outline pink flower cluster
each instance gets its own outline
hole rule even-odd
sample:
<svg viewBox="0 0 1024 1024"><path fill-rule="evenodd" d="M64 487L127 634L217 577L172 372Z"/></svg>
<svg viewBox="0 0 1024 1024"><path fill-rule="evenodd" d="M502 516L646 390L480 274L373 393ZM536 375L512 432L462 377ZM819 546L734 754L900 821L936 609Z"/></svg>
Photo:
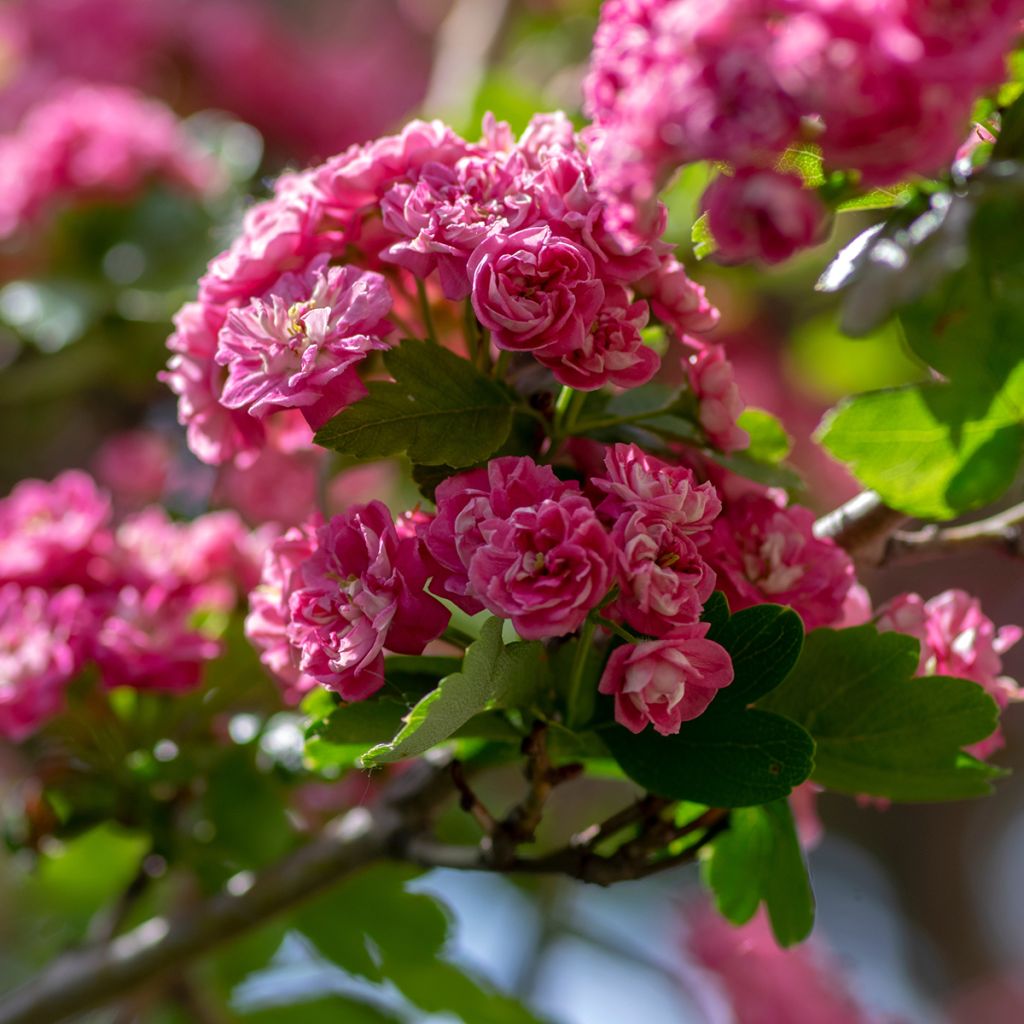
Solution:
<svg viewBox="0 0 1024 1024"><path fill-rule="evenodd" d="M921 656L918 675L945 675L972 680L982 686L1003 710L1012 702L1024 699L1024 692L1015 681L1002 674L1002 655L1022 638L1024 631L1018 626L1004 626L997 629L991 619L982 611L979 601L962 590L952 588L927 601L913 593L902 594L886 603L876 612L879 630L905 633L921 641ZM1004 746L1001 730L997 730L993 735L969 748L970 752L981 759Z"/></svg>
<svg viewBox="0 0 1024 1024"><path fill-rule="evenodd" d="M949 163L967 132L974 99L1003 80L1006 54L1013 46L1024 10L1021 0L955 4L930 0L726 0L607 0L602 9L586 91L588 113L594 119L593 152L603 185L627 206L641 231L654 223L655 194L678 165L704 160L728 163L737 173L714 182L705 199L713 234L727 258L778 260L819 237L824 211L813 195L800 192L798 179L774 170L780 155L791 144L811 140L819 146L827 167L856 170L866 185L882 185L919 173L934 172Z"/></svg>
<svg viewBox="0 0 1024 1024"><path fill-rule="evenodd" d="M852 560L833 540L813 535L814 515L801 505L786 505L784 496L776 491L752 487L725 501L722 515L714 523L705 556L718 575L718 588L724 592L733 612L765 602L789 605L801 615L807 630L840 623L847 596L856 579Z"/></svg>
<svg viewBox="0 0 1024 1024"><path fill-rule="evenodd" d="M109 499L84 472L67 471L50 482L23 480L0 505L0 736L21 740L60 708L67 683L90 662L96 664L105 685L178 692L198 684L202 663L219 654L219 644L192 625L200 611L234 608L240 595L256 584L261 539L248 533L234 513L215 513L188 523L173 523L160 508L152 507L114 523Z"/></svg>
<svg viewBox="0 0 1024 1024"><path fill-rule="evenodd" d="M352 148L314 168L279 178L273 198L250 208L236 242L212 261L200 282L198 300L179 311L169 346L173 354L163 378L179 396L179 414L194 452L207 463L251 458L263 443L268 414L298 408L316 426L364 394L355 370L367 355L384 347L388 313L424 332L416 291L424 282L431 301L469 302L496 350L533 355L559 382L581 390L642 385L657 371L659 360L641 334L652 315L676 334L710 328L717 315L663 241L629 239L596 188L590 160L567 118L539 114L517 141L505 125L486 119L482 141L470 144L440 122L412 122L400 134Z"/></svg>
<svg viewBox="0 0 1024 1024"><path fill-rule="evenodd" d="M69 87L32 109L14 132L0 137L0 239L28 229L45 214L70 203L101 199L119 199L139 191L149 180L160 179L199 194L217 185L217 168L187 137L172 112L160 103L118 86L82 86Z"/></svg>
<svg viewBox="0 0 1024 1024"><path fill-rule="evenodd" d="M384 684L383 651L387 649L406 654L418 654L444 631L450 616L442 604L425 591L430 572L419 539L403 523L396 525L383 502L376 501L355 507L324 524L293 528L271 544L264 560L261 584L250 594L250 613L246 620L246 634L261 653L261 660L280 682L288 699L295 701L316 684L328 686L348 701L365 700Z"/></svg>

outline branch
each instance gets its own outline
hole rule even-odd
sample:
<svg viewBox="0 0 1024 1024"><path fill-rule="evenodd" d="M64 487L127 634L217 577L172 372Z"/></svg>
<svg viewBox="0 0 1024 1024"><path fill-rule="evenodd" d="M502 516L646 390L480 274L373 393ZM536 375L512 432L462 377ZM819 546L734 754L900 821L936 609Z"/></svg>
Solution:
<svg viewBox="0 0 1024 1024"><path fill-rule="evenodd" d="M1020 503L996 515L965 525L943 527L933 524L911 532L899 531L890 537L881 554L880 565L938 557L981 548L988 548L1005 553L1015 558L1024 558L1024 503Z"/></svg>
<svg viewBox="0 0 1024 1024"><path fill-rule="evenodd" d="M908 521L909 517L885 505L874 491L865 491L851 499L841 506L817 520L814 527L815 537L832 539L849 553L866 561L878 561L891 534Z"/></svg>
<svg viewBox="0 0 1024 1024"><path fill-rule="evenodd" d="M32 981L0 1001L0 1024L52 1024L104 1005L168 970L178 968L301 902L365 864L400 852L408 834L422 830L431 811L450 791L447 773L425 759L394 780L374 806L355 808L326 828L320 837L258 875L254 883L242 893L225 891L176 919L155 918L109 942L76 950L59 958Z"/></svg>

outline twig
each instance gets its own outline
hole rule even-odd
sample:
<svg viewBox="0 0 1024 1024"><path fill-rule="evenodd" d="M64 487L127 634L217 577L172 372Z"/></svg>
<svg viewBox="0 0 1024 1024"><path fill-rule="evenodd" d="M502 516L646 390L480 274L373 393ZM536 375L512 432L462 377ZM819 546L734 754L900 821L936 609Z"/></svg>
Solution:
<svg viewBox="0 0 1024 1024"><path fill-rule="evenodd" d="M851 499L841 506L817 520L814 529L815 537L830 538L852 555L876 562L889 536L910 519L906 515L887 506L874 491L865 491Z"/></svg>
<svg viewBox="0 0 1024 1024"><path fill-rule="evenodd" d="M966 525L943 527L936 524L927 525L916 531L898 531L890 537L884 547L880 561L881 565L937 557L980 548L988 548L1005 553L1015 558L1024 558L1024 502L995 515Z"/></svg>
<svg viewBox="0 0 1024 1024"><path fill-rule="evenodd" d="M472 816L486 835L492 835L499 827L499 823L486 806L478 797L466 778L462 763L456 760L451 763L450 772L453 783L460 796L460 808Z"/></svg>

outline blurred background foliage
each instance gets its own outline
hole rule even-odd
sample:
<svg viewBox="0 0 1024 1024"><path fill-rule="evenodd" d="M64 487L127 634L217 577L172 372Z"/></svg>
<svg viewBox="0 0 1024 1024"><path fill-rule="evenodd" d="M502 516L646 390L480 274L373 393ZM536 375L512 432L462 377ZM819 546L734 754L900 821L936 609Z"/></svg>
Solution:
<svg viewBox="0 0 1024 1024"><path fill-rule="evenodd" d="M581 125L580 89L599 4L594 0L242 0L154 15L144 0L22 0L0 10L0 125L11 131L48 83L79 79L128 83L165 100L185 118L186 131L219 162L226 187L202 201L156 184L128 202L75 205L51 211L29 234L0 246L0 475L5 490L26 476L49 478L65 466L92 468L103 441L123 430L144 427L164 436L184 470L170 501L175 512L194 515L214 501L216 475L190 458L176 423L173 398L157 380L171 315L192 293L206 261L228 242L247 204L279 173L396 127L412 114L443 117L471 138L488 110L520 130L536 111L563 108ZM196 695L166 699L117 691L98 708L87 685L30 764L16 749L0 747L0 792L8 849L0 854L0 990L16 984L72 944L99 939L165 908L183 908L225 883L240 885L339 810L371 798L379 779L303 764L300 716L283 711L235 622L226 625L230 652ZM262 928L180 977L93 1021L409 1022L463 1020L471 1024L548 1020L563 1023L727 1021L722 1002L696 978L683 953L683 908L697 897L693 869L597 892L567 881L429 874L383 865L352 879L298 914ZM810 858L819 904L819 927L868 1005L913 1021L1022 1019L1013 986L1024 985L1024 889L1018 880L1024 849L1024 721L1010 714L1001 764L1019 769L988 802L878 810L832 796L821 801L826 837ZM840 214L828 242L778 269L730 268L692 260L694 207L711 171L694 165L667 192L670 237L723 314L716 338L727 345L748 403L779 415L796 442L791 461L807 478L807 503L824 511L858 491L858 484L811 440L824 411L845 395L923 380L926 372L893 320L855 339L841 333L839 297L813 287L836 251L882 216L871 210ZM978 594L995 622L1020 621L1024 586L996 555L971 553L936 564L897 566L864 579L877 602L906 589L930 595L955 584ZM622 803L619 783L594 780L557 795L549 816L561 830L596 819ZM500 807L513 802L520 783L513 769L489 776L483 797ZM453 837L475 838L469 819L454 813L445 826ZM217 40L233 40L234 64L217 72ZM269 50L274 60L261 78L239 72ZM1024 652L1007 657L1009 674L1024 674Z"/></svg>

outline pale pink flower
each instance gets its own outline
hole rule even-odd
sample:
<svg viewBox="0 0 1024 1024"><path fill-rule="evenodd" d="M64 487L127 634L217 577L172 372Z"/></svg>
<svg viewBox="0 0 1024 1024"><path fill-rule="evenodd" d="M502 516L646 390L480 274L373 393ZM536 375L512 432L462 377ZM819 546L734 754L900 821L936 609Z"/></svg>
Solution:
<svg viewBox="0 0 1024 1024"><path fill-rule="evenodd" d="M992 621L982 610L979 601L961 589L950 589L927 601L913 593L902 594L887 602L878 612L877 625L880 630L906 633L920 641L921 651L918 676L942 675L972 680L982 686L1003 710L1012 702L1024 699L1024 692L1015 681L1002 674L1002 655L1020 640L1024 632L1019 626L1004 626L997 629ZM967 749L976 756L984 758L1003 746L1002 730L997 730L993 735Z"/></svg>
<svg viewBox="0 0 1024 1024"><path fill-rule="evenodd" d="M709 906L702 906L688 921L686 946L690 955L713 976L729 1000L735 1020L746 1024L883 1024L883 1019L871 1013L855 1000L839 968L827 951L813 939L791 949L782 949L776 943L766 914L762 908L749 923L738 927L725 920Z"/></svg>
<svg viewBox="0 0 1024 1024"><path fill-rule="evenodd" d="M545 500L558 500L563 494L578 493L578 484L561 482L549 466L540 466L528 457L505 456L491 460L486 468L455 475L442 482L436 490L437 515L423 533L425 551L431 561L433 570L432 590L472 615L482 610L484 606L470 587L468 568L473 555L485 543L484 526L494 521L507 520L517 509L536 505Z"/></svg>
<svg viewBox="0 0 1024 1024"><path fill-rule="evenodd" d="M23 587L16 583L5 583L0 588L0 737L15 741L24 739L61 709L66 686L82 666L82 637L87 616L84 595L78 587L67 587L51 594L37 587Z"/></svg>
<svg viewBox="0 0 1024 1024"><path fill-rule="evenodd" d="M660 358L654 350L645 345L641 331L647 324L649 313L647 304L642 301L631 302L625 287L606 284L604 301L590 330L583 335L581 347L562 354L548 357L538 355L539 361L549 368L559 383L582 391L595 390L609 384L625 388L637 387L649 381L660 367Z"/></svg>
<svg viewBox="0 0 1024 1024"><path fill-rule="evenodd" d="M471 592L491 613L511 620L518 634L526 639L540 639L573 633L584 621L588 613L604 599L613 583L614 549L590 502L584 496L567 491L558 497L515 509L507 518L493 518L480 524L484 542L473 554L468 566Z"/></svg>
<svg viewBox="0 0 1024 1024"><path fill-rule="evenodd" d="M617 647L608 660L599 684L599 692L615 696L615 720L634 733L639 733L650 723L661 736L678 733L683 722L696 718L705 711L719 690L733 682L733 668L728 652L718 644L705 638L710 627L705 622L675 627L661 638Z"/></svg>
<svg viewBox="0 0 1024 1024"><path fill-rule="evenodd" d="M732 174L719 174L703 194L701 204L716 246L716 255L724 261L736 263L754 261L774 264L788 259L797 252L823 241L829 222L828 212L815 192L805 188L799 175L755 168L740 168Z"/></svg>
<svg viewBox="0 0 1024 1024"><path fill-rule="evenodd" d="M480 322L491 331L495 344L500 348L516 351L530 351L537 355L559 356L582 347L585 335L594 323L604 297L604 286L596 277L594 259L588 250L540 225L503 235L497 234L486 239L474 251L468 268L472 281L473 307Z"/></svg>
<svg viewBox="0 0 1024 1024"><path fill-rule="evenodd" d="M175 463L171 442L164 434L148 429L137 429L117 434L105 441L93 460L96 478L111 492L120 510L137 508L161 499L171 480Z"/></svg>
<svg viewBox="0 0 1024 1024"><path fill-rule="evenodd" d="M718 575L718 587L726 594L733 612L765 602L789 605L800 614L807 629L833 625L841 615L846 597L855 579L850 557L830 539L814 537L814 516L807 508L797 505L785 506L768 496L748 493L726 503L722 514L714 523L708 542L700 551Z"/></svg>
<svg viewBox="0 0 1024 1024"><path fill-rule="evenodd" d="M692 390L699 403L698 419L712 445L724 452L746 449L750 442L749 434L737 425L737 420L745 408L731 363L727 358L723 347L719 345L702 346L694 339L687 340L699 350L685 361L685 366L689 375Z"/></svg>
<svg viewBox="0 0 1024 1024"><path fill-rule="evenodd" d="M219 401L231 409L244 409L257 419L284 408L299 408L313 427L319 427L333 415L366 393L355 369L371 352L389 347L382 337L391 330L386 318L392 302L386 282L379 274L350 267L327 267L328 256L317 257L303 272L283 274L262 297L229 312L218 338L216 361L227 369L227 377Z"/></svg>
<svg viewBox="0 0 1024 1024"><path fill-rule="evenodd" d="M645 452L635 444L618 443L608 448L604 456L605 476L593 479L594 486L608 495L598 507L599 514L613 521L625 512L640 510L650 519L662 518L682 532L691 533L708 529L722 507L714 486L708 482L698 484L691 469L667 463Z"/></svg>
<svg viewBox="0 0 1024 1024"><path fill-rule="evenodd" d="M296 705L303 696L317 685L317 680L299 668L300 651L289 642L288 634L290 597L300 587L299 568L316 551L316 530L312 524L290 529L270 544L264 556L260 583L249 595L250 610L245 621L245 635L260 653L260 660L281 686L286 700Z"/></svg>
<svg viewBox="0 0 1024 1024"><path fill-rule="evenodd" d="M336 517L317 531L317 550L297 569L301 587L290 594L288 639L300 650L299 668L350 701L365 699L384 683L383 652L385 648L404 654L418 654L444 631L450 617L448 611L425 590L429 572L419 552L418 539L399 536L387 507L377 500Z"/></svg>
<svg viewBox="0 0 1024 1024"><path fill-rule="evenodd" d="M608 609L609 617L624 621L639 633L661 637L677 626L694 623L699 619L703 606L715 589L716 575L701 556L697 546L684 527L640 510L621 515L612 532L612 539L618 554L620 595Z"/></svg>
<svg viewBox="0 0 1024 1024"><path fill-rule="evenodd" d="M19 482L7 497L0 501L0 581L51 587L74 583L87 584L103 569L98 565L110 550L111 507L109 497L97 489L91 477L77 470L67 470L50 482L31 479Z"/></svg>

